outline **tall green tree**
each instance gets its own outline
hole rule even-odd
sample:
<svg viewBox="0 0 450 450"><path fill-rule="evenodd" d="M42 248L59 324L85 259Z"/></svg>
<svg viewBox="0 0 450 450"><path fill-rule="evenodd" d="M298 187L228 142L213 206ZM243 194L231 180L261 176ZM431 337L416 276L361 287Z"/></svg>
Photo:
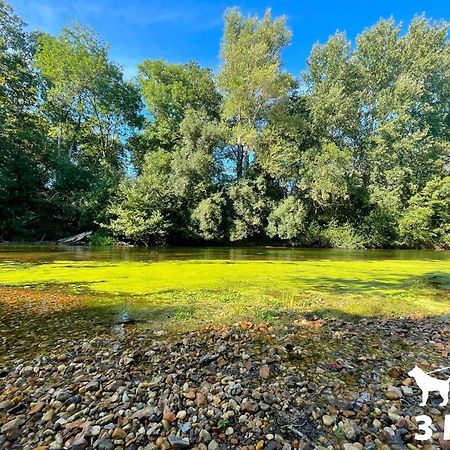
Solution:
<svg viewBox="0 0 450 450"><path fill-rule="evenodd" d="M44 109L47 113L47 117L54 126L58 142L58 153L61 158L64 154L71 158L80 155L94 158L115 165L120 155L124 136L129 132L130 127L139 127L142 119L139 114L141 106L139 90L131 83L124 80L121 68L108 59L108 46L100 42L92 31L77 24L70 28L64 28L59 37L42 34L39 38L39 47L36 57L36 64L47 84Z"/></svg>
<svg viewBox="0 0 450 450"><path fill-rule="evenodd" d="M33 65L33 60L36 42L33 35L25 31L25 24L4 1L0 0L0 239L22 238L27 236L42 237L42 230L39 218L39 211L43 208L46 198L45 192L48 175L46 168L48 157L46 137L46 125L36 112L39 95L41 91L38 74Z"/></svg>
<svg viewBox="0 0 450 450"><path fill-rule="evenodd" d="M284 17L272 20L269 9L262 20L252 16L245 18L238 8L231 8L225 12L225 25L221 48L222 65L216 80L223 95L222 118L228 130L228 143L229 155L235 162L236 177L240 178L247 173L254 158L258 139L266 123L269 112L278 102L282 100L295 85L293 77L282 69L281 54L290 42L291 34L286 25Z"/></svg>
<svg viewBox="0 0 450 450"><path fill-rule="evenodd" d="M95 222L103 220L109 198L113 193L125 168L123 162L126 155L126 140L142 123L140 112L142 106L139 89L129 81L124 80L121 68L108 59L108 46L100 42L94 32L75 24L72 28L64 28L59 36L41 34L35 63L42 75L46 88L41 109L50 127L49 133L55 143L53 174L51 182L52 212L57 226L62 228L64 233L95 227Z"/></svg>
<svg viewBox="0 0 450 450"><path fill-rule="evenodd" d="M172 64L159 60L147 60L138 66L138 80L149 116L144 133L133 142L132 149L135 164L139 170L147 152L160 149L171 151L178 145L181 137L180 126L188 111L194 111L212 120L218 119L220 107L220 97L215 86L211 70L200 67L196 62L190 62L186 64Z"/></svg>

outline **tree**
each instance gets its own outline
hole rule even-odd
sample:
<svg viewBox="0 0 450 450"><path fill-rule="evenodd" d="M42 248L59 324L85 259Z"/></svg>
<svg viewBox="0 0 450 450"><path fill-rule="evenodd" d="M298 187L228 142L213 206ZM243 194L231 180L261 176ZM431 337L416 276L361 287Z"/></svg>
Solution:
<svg viewBox="0 0 450 450"><path fill-rule="evenodd" d="M254 156L257 139L266 123L268 114L272 107L284 98L296 84L289 73L282 71L281 54L290 41L291 34L286 26L284 17L272 20L269 9L261 21L256 17L244 18L238 8L231 8L225 12L225 29L221 47L222 67L216 79L223 95L222 118L229 130L228 141L229 154L236 164L236 178L241 178L248 171Z"/></svg>
<svg viewBox="0 0 450 450"><path fill-rule="evenodd" d="M442 178L435 178L429 181L423 190L411 198L408 208L404 212L399 221L399 227L401 244L412 247L433 245L435 246L448 247L450 243L450 176Z"/></svg>
<svg viewBox="0 0 450 450"><path fill-rule="evenodd" d="M46 148L46 125L37 114L36 110L40 89L38 74L33 66L33 59L35 48L34 36L26 32L24 23L3 0L0 0L0 239L20 238L39 235L41 231L39 223L39 212L43 207L46 200L45 189L48 178L46 167L48 152Z"/></svg>
<svg viewBox="0 0 450 450"><path fill-rule="evenodd" d="M118 184L123 170L122 163L125 157L126 139L142 124L140 94L137 87L123 78L122 69L108 59L108 46L100 42L91 30L76 25L72 28L64 28L59 36L40 34L36 63L42 75L46 89L41 109L50 126L49 132L56 142L53 160L53 175L50 183L52 203L50 213L54 218L55 225L64 233L94 227L96 221L104 221L108 200Z"/></svg>
<svg viewBox="0 0 450 450"><path fill-rule="evenodd" d="M121 69L108 59L108 47L98 41L97 36L90 30L76 24L73 28L64 28L60 36L53 36L42 34L39 38L39 46L36 63L48 85L45 100L44 109L50 122L55 125L58 142L58 157L76 158L80 155L94 158L110 164L116 165L122 149L121 140L128 135L130 127L138 127L141 123L140 111L141 103L139 91L130 82L124 81Z"/></svg>
<svg viewBox="0 0 450 450"><path fill-rule="evenodd" d="M209 119L205 112L199 112L191 109L185 112L185 116L179 127L180 138L177 147L171 151L157 150L147 153L140 174L137 178L124 181L119 190L119 198L112 205L109 211L111 218L109 229L121 237L143 242L147 245L151 243L159 243L174 240L192 239L200 235L209 239L219 235L206 224L207 220L205 216L205 199L214 198L217 204L221 203L218 198L214 197L216 180L219 173L219 166L214 152L220 142L220 135L216 121Z"/></svg>
<svg viewBox="0 0 450 450"><path fill-rule="evenodd" d="M267 233L269 237L276 237L282 240L286 240L293 245L298 244L305 240L306 228L306 221L307 211L303 204L297 199L291 196L289 196L278 203L269 215L268 220Z"/></svg>
<svg viewBox="0 0 450 450"><path fill-rule="evenodd" d="M179 128L188 111L194 111L212 120L219 118L220 96L217 91L213 80L211 70L202 68L196 62L190 62L186 64L172 64L159 60L147 60L138 66L138 80L150 118L147 122L143 136L133 144L132 150L135 164L139 169L147 152L160 149L171 151L177 146L180 138L180 132Z"/></svg>
<svg viewBox="0 0 450 450"><path fill-rule="evenodd" d="M241 179L229 186L227 193L229 197L231 206L230 217L231 224L230 225L229 237L231 241L243 241L262 237L266 226L267 217L272 203L266 194L266 184L263 177L259 177L255 180Z"/></svg>

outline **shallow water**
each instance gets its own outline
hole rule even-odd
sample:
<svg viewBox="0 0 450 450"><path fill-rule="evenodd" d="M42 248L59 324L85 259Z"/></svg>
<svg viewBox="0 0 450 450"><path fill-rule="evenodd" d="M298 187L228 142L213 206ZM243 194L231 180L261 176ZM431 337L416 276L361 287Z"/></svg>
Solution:
<svg viewBox="0 0 450 450"><path fill-rule="evenodd" d="M442 289L448 289L450 269L450 252L414 250L354 250L300 249L265 247L192 247L148 248L35 245L2 245L0 249L0 278L9 276L14 270L20 283L0 283L0 365L7 365L14 358L34 355L76 339L102 334L123 334L136 327L163 328L167 322L173 327L189 322L200 325L222 313L224 323L233 319L231 310L236 310L236 317L255 317L262 321L273 320L284 314L290 319L296 307L325 312L355 311L354 305L365 304L358 314L376 313L379 304L390 301L394 310L403 303L414 305L429 300L432 308L442 311L450 298ZM227 261L260 261L256 264L222 264ZM281 263L267 266L268 261ZM122 325L129 320L138 323Z"/></svg>
<svg viewBox="0 0 450 450"><path fill-rule="evenodd" d="M286 261L319 260L347 261L370 260L446 260L450 260L450 251L416 250L354 250L332 249L301 249L274 247L167 247L163 248L155 247L123 247L115 246L101 247L57 245L0 245L0 261L33 262L48 262L60 260L71 261L150 261L205 260L263 260Z"/></svg>

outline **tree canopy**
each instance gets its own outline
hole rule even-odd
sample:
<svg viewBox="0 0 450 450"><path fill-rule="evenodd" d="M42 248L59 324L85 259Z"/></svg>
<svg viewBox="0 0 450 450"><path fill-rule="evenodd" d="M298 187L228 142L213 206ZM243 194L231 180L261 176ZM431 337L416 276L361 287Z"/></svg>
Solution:
<svg viewBox="0 0 450 450"><path fill-rule="evenodd" d="M77 23L54 35L28 31L22 21L4 0L0 2L0 239L52 239L90 229L120 240L148 245L187 242L268 242L298 246L369 247L450 247L450 48L447 23L416 16L406 28L392 19L382 20L358 35L353 43L341 31L312 48L305 71L298 77L284 69L283 54L292 36L284 17L273 18L269 9L263 17L245 16L237 7L225 10L218 74L192 61L183 64L149 59L139 64L136 80L125 80L122 68L109 58L109 47L91 30Z"/></svg>

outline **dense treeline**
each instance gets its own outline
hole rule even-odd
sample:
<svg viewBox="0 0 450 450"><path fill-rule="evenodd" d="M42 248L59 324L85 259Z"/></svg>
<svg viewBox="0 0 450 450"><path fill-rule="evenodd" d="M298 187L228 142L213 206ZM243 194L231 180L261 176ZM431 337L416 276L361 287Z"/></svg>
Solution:
<svg viewBox="0 0 450 450"><path fill-rule="evenodd" d="M392 20L383 20L360 34L352 45L342 32L331 37L325 45L314 45L304 73L298 79L283 69L282 54L292 36L283 18L272 19L269 12L261 19L243 16L237 8L227 9L221 49L222 62L217 74L194 63L176 64L148 60L139 65L136 82L124 80L122 69L108 58L108 48L93 32L77 24L56 36L26 31L24 24L4 1L0 0L0 231L1 239L50 239L89 229L97 229L94 240L106 242L110 237L148 245L181 242L278 242L304 246L364 247L450 247L450 49L447 24L416 17L405 31Z"/></svg>

